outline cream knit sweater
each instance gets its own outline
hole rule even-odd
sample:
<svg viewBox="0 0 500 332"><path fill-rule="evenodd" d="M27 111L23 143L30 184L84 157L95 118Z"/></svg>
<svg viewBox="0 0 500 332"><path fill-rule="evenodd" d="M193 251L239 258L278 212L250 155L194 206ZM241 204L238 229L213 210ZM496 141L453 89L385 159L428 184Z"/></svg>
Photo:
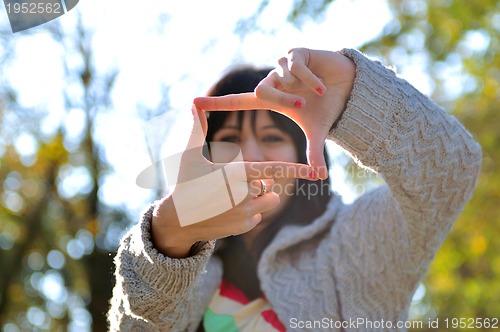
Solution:
<svg viewBox="0 0 500 332"><path fill-rule="evenodd" d="M381 174L387 184L363 195L351 205L344 205L338 197L333 197L326 212L306 226L288 226L282 229L264 252L258 266L258 274L263 292L282 322L291 331L331 331L342 324L345 331L380 330L406 330L396 325L406 320L413 293L454 222L471 196L481 167L481 148L460 123L381 63L370 59L356 50L345 49L341 52L356 63L356 77L351 97L341 118L328 137L338 144L360 164ZM111 331L195 331L206 307L222 276L221 264L213 254L214 242L199 243L193 256L183 259L172 259L161 254L153 248L150 237L151 207L122 240L116 258L116 282L108 318Z"/></svg>

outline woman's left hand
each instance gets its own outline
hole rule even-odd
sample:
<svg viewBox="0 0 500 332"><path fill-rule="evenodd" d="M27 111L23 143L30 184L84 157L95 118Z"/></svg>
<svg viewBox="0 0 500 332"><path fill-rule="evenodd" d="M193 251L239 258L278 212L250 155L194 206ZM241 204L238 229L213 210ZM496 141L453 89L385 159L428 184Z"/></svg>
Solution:
<svg viewBox="0 0 500 332"><path fill-rule="evenodd" d="M318 173L319 178L324 179L328 177L323 151L326 138L331 127L344 110L353 86L355 75L355 65L350 59L337 52L314 50L303 48L291 49L286 57L279 59L277 67L269 73L267 77L260 82L253 93L246 93L229 95L218 97L199 97L194 100L194 104L199 108L208 111L237 110L273 110L285 115L295 121L302 129L306 135L308 146L307 154L309 165L315 168Z"/></svg>

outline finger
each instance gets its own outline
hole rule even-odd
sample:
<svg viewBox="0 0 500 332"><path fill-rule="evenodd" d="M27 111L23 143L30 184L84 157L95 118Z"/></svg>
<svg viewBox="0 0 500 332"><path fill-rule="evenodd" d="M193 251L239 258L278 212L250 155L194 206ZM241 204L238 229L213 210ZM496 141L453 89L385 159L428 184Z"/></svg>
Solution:
<svg viewBox="0 0 500 332"><path fill-rule="evenodd" d="M259 214L257 214L251 217L249 221L254 224L256 225L262 221L262 216L259 212Z"/></svg>
<svg viewBox="0 0 500 332"><path fill-rule="evenodd" d="M228 111L235 110L233 111L246 110L269 110L270 106L268 102L259 99L252 93L242 93L240 94L231 94L223 96L209 97L198 97L194 99L194 104L199 108L203 110L210 111Z"/></svg>
<svg viewBox="0 0 500 332"><path fill-rule="evenodd" d="M260 100L265 100L270 105L269 109L273 109L273 105L275 108L277 105L286 108L302 108L306 104L306 100L303 97L282 91L270 85L262 83L256 87L255 92L255 96Z"/></svg>
<svg viewBox="0 0 500 332"><path fill-rule="evenodd" d="M322 81L305 65L303 63L291 62L289 70L291 74L299 80L310 89L320 96L324 94L326 90L326 88Z"/></svg>
<svg viewBox="0 0 500 332"><path fill-rule="evenodd" d="M245 220L240 221L236 223L231 224L230 228L231 227L235 229L235 231L233 231L233 235L237 235L242 234L248 232L257 226L262 220L262 216L260 213L256 213L258 214L253 215Z"/></svg>
<svg viewBox="0 0 500 332"><path fill-rule="evenodd" d="M242 216L242 218L237 218L236 221L227 226L233 228L234 228L233 233L236 234L241 234L249 231L255 227L262 219L261 213L272 210L278 206L280 202L280 198L278 194L272 192L259 197L249 200L243 202L238 206L234 209L239 209Z"/></svg>
<svg viewBox="0 0 500 332"><path fill-rule="evenodd" d="M314 175L318 178L323 180L328 178L328 171L325 160L324 155L324 150L325 138L322 139L314 137L313 139L307 141L307 150L306 152L308 160L308 164L314 169Z"/></svg>
<svg viewBox="0 0 500 332"><path fill-rule="evenodd" d="M281 72L279 74L275 71L269 76L272 76L275 83L270 85L278 87L289 90L294 90L300 87L302 83L299 79L290 72L289 67L288 58L284 57L278 60L279 68L277 69ZM268 78L265 80L269 80L269 77Z"/></svg>
<svg viewBox="0 0 500 332"><path fill-rule="evenodd" d="M272 179L261 179L257 180L253 180L249 182L249 195L252 197L259 197L271 192L274 184L274 180Z"/></svg>
<svg viewBox="0 0 500 332"><path fill-rule="evenodd" d="M246 209L246 214L250 216L271 210L277 207L280 203L280 196L276 193L270 192L262 196L255 197L250 200L244 202L239 208Z"/></svg>
<svg viewBox="0 0 500 332"><path fill-rule="evenodd" d="M200 125L203 132L204 139L205 139L208 129L208 123L207 118L204 111L203 110L198 108L194 105L193 106L196 110L198 118L199 122L200 120Z"/></svg>
<svg viewBox="0 0 500 332"><path fill-rule="evenodd" d="M326 88L321 79L316 76L308 67L306 64L308 62L307 58L309 55L308 53L309 51L305 49L293 49L289 51L288 60L288 69L291 74L296 77L304 84L310 89L320 96L324 94L326 90Z"/></svg>
<svg viewBox="0 0 500 332"><path fill-rule="evenodd" d="M205 139L208 126L206 117L203 111L199 109L194 105L192 105L193 124L191 134L186 150L195 149L200 149L205 143Z"/></svg>
<svg viewBox="0 0 500 332"><path fill-rule="evenodd" d="M243 164L246 175L246 180L265 179L299 178L310 180L317 180L317 179L312 168L308 165L298 163L294 163L275 161L270 161L266 162L235 162L224 165L227 174L241 174L241 172L232 171L234 169L239 171ZM215 164L218 168L220 165Z"/></svg>

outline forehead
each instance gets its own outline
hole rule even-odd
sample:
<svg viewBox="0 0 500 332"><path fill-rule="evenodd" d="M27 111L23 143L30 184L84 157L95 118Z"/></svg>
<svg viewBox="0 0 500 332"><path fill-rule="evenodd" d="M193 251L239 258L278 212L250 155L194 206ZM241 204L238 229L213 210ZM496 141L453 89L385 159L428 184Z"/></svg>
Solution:
<svg viewBox="0 0 500 332"><path fill-rule="evenodd" d="M245 111L231 112L226 118L224 122L224 126L239 127L244 127L244 125L248 123L249 125L257 127L273 125L275 124L270 115L270 111L258 110L260 111Z"/></svg>

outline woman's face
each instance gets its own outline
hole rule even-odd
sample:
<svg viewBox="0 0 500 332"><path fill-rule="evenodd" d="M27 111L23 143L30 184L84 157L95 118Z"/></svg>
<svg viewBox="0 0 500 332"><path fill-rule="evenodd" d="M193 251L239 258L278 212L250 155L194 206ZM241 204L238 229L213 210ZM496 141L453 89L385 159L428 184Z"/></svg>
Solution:
<svg viewBox="0 0 500 332"><path fill-rule="evenodd" d="M291 136L277 127L269 114L270 111L245 111L242 120L241 127L239 126L237 112L230 113L219 130L214 133L213 138L213 142L225 142L237 144L241 151L244 160L256 162L263 161L275 161L298 162L298 157L295 145ZM284 206L287 199L294 191L295 179L277 179L272 190L281 195L280 196L281 203L278 208L262 215L264 219L269 217L277 212L277 210ZM229 151L226 157L223 152L218 151L217 158L214 162L226 162L234 158L234 153ZM252 112L256 112L255 128L252 123Z"/></svg>

